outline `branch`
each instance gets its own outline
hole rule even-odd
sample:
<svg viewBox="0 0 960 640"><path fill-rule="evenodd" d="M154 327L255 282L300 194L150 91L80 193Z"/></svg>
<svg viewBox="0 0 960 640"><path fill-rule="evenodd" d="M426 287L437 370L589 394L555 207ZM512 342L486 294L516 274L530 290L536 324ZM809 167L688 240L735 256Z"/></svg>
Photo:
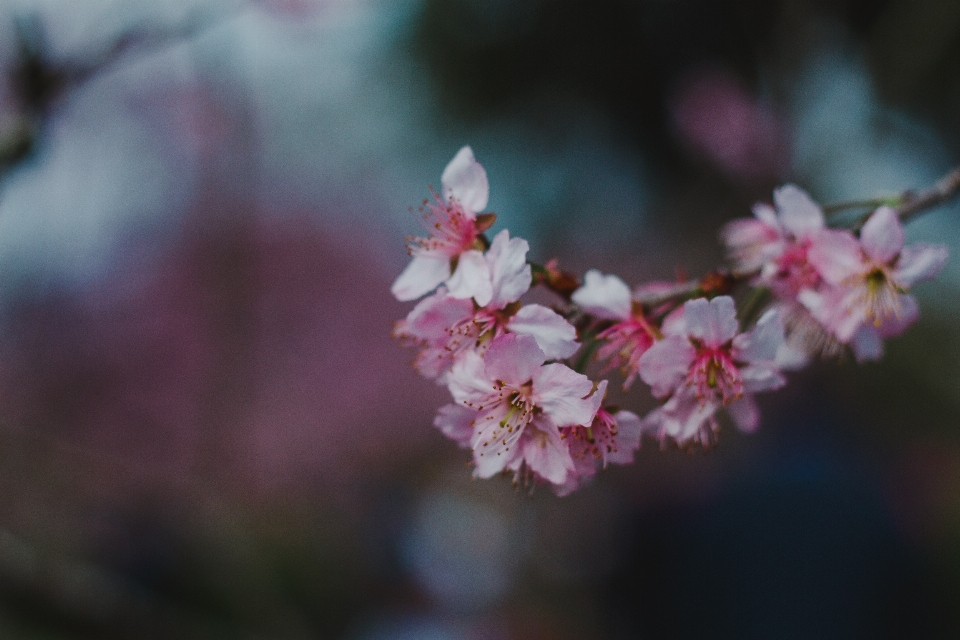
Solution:
<svg viewBox="0 0 960 640"><path fill-rule="evenodd" d="M906 221L940 205L952 199L960 193L960 167L956 167L929 189L918 193L908 192L904 194L904 202L896 210L901 220Z"/></svg>

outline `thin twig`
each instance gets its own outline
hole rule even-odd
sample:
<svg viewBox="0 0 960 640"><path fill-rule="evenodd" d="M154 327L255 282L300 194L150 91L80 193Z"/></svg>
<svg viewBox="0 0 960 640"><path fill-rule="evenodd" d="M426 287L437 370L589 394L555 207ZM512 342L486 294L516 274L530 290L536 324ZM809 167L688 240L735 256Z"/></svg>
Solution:
<svg viewBox="0 0 960 640"><path fill-rule="evenodd" d="M851 209L870 209L871 211L883 205L893 206L897 206L903 202L903 194L899 194L891 196L857 200L845 201L827 204L822 206L823 213L828 216L832 216Z"/></svg>
<svg viewBox="0 0 960 640"><path fill-rule="evenodd" d="M904 202L896 208L898 215L901 220L905 221L942 204L957 196L960 191L960 167L957 167L943 177L930 189L916 193L906 192Z"/></svg>

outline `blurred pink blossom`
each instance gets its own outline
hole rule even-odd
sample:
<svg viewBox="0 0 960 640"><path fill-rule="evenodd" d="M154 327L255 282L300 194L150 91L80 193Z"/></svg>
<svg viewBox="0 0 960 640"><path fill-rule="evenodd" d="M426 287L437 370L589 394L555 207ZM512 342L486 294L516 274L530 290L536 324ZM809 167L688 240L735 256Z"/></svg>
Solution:
<svg viewBox="0 0 960 640"><path fill-rule="evenodd" d="M671 106L673 123L680 138L693 152L711 162L735 179L747 181L779 178L789 167L789 152L785 127L771 108L747 90L740 78L727 71L701 68L690 73L674 90Z"/></svg>

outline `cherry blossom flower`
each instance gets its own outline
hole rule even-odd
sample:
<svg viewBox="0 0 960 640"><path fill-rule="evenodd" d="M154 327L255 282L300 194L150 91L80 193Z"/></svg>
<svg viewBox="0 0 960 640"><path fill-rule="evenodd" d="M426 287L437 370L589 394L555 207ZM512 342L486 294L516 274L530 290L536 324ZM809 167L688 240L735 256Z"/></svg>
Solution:
<svg viewBox="0 0 960 640"><path fill-rule="evenodd" d="M583 286L572 294L572 300L586 312L600 319L615 320L614 324L601 332L597 337L602 343L598 351L598 359L608 362L607 370L620 367L625 378L623 388L628 390L638 373L639 359L654 342L660 332L645 318L641 305L633 303L629 287L616 275L604 275L596 270L589 270L585 275Z"/></svg>
<svg viewBox="0 0 960 640"><path fill-rule="evenodd" d="M915 244L904 247L904 232L894 209L884 206L874 212L861 229L859 241L852 233L844 230L827 230L818 234L809 251L809 259L824 279L822 286L801 291L797 298L839 341L852 346L859 360L876 359L882 352L882 338L900 334L918 317L916 302L907 292L915 282L934 277L943 267L948 256L947 248L939 245Z"/></svg>
<svg viewBox="0 0 960 640"><path fill-rule="evenodd" d="M560 428L591 424L597 412L602 396L591 394L594 385L588 378L559 363L545 364L546 356L532 336L507 334L493 340L483 357L472 351L465 353L450 372L447 383L456 403L472 412L470 445L473 449L476 477L487 478L505 470L512 470L518 475L528 471L555 485L563 485L575 469L567 442L561 437ZM464 412L445 409L435 423L462 443L465 437Z"/></svg>
<svg viewBox="0 0 960 640"><path fill-rule="evenodd" d="M583 480L596 474L598 468L606 468L608 464L631 464L634 459L634 451L640 447L643 430L641 419L632 412L610 407L600 407L589 427L579 426L564 427L561 431L562 437L568 441L570 452L574 462L576 473L569 475L567 481L563 487L558 488L558 493L565 495L578 488ZM609 381L604 380L599 383L594 395L604 399Z"/></svg>
<svg viewBox="0 0 960 640"><path fill-rule="evenodd" d="M753 431L758 426L759 416L752 398L753 393L780 388L786 383L775 361L777 352L783 341L783 327L778 313L773 310L766 312L751 331L740 334L733 300L728 296L720 296L709 301L703 298L687 301L683 307L683 318L678 331L653 345L640 359L639 376L652 387L653 396L670 399L644 419L644 426L660 434L661 439L669 437L681 444L693 441L708 443L716 431L715 410L724 405L740 430Z"/></svg>
<svg viewBox="0 0 960 640"><path fill-rule="evenodd" d="M413 259L393 284L391 291L399 301L415 300L446 282L450 296L467 299L473 297L482 305L489 303L491 293L489 287L490 279L487 265L482 253L484 247L480 235L495 222L492 214L478 216L488 203L489 185L485 170L475 159L470 146L464 146L449 163L442 174L442 196L434 195L434 204L425 200L422 223L429 233L429 238L410 238L408 248Z"/></svg>
<svg viewBox="0 0 960 640"><path fill-rule="evenodd" d="M825 227L823 212L807 193L794 185L788 184L774 190L774 208L762 202L753 207L754 218L736 219L723 227L721 236L735 271L742 273L759 272L759 280L774 289L778 296L785 298L795 297L797 292L816 284L819 275L806 258L812 238Z"/></svg>
<svg viewBox="0 0 960 640"><path fill-rule="evenodd" d="M774 207L759 202L754 208L754 217L735 220L725 225L721 234L735 271L742 273L757 273L752 284L769 288L777 299L773 306L780 314L785 328L785 341L778 354L777 361L783 369L798 369L804 367L815 353L825 356L835 355L840 350L840 343L832 337L797 299L800 291L815 288L821 281L819 272L807 256L814 240L826 227L823 211L802 189L790 183L774 190Z"/></svg>
<svg viewBox="0 0 960 640"><path fill-rule="evenodd" d="M526 261L529 244L521 238L510 238L508 230L502 230L494 239L484 259L489 280L490 301L482 307L472 300L453 297L443 285L434 294L421 301L395 329L395 336L413 339L423 347L414 364L422 375L443 381L442 376L466 350L475 350L482 354L491 341L507 332L533 336L549 360L570 357L580 347L576 340L576 329L555 311L538 304L522 306L517 301L531 287L531 267Z"/></svg>

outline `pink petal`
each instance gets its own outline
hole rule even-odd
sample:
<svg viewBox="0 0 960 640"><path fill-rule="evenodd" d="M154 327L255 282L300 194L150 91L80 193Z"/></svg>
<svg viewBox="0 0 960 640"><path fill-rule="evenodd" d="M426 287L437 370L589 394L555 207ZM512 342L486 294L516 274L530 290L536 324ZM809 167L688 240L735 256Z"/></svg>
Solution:
<svg viewBox="0 0 960 640"><path fill-rule="evenodd" d="M774 200L779 213L779 219L785 229L796 238L804 238L824 228L824 219L822 211L806 192L791 183L774 190Z"/></svg>
<svg viewBox="0 0 960 640"><path fill-rule="evenodd" d="M748 433L754 433L760 424L760 412L755 400L752 395L747 394L743 396L738 400L727 405L726 409L733 422L741 432Z"/></svg>
<svg viewBox="0 0 960 640"><path fill-rule="evenodd" d="M900 295L900 307L896 314L884 319L881 325L877 328L878 334L881 338L892 338L900 335L919 318L919 311L917 303L914 297L908 294Z"/></svg>
<svg viewBox="0 0 960 640"><path fill-rule="evenodd" d="M457 404L449 404L440 407L433 423L441 432L464 448L468 447L473 433L473 422L477 412Z"/></svg>
<svg viewBox="0 0 960 640"><path fill-rule="evenodd" d="M593 396L587 397L593 389L593 384L585 375L575 372L564 364L554 363L542 366L533 376L533 397L535 402L558 426L589 425L592 421L599 403Z"/></svg>
<svg viewBox="0 0 960 640"><path fill-rule="evenodd" d="M589 480L589 477L584 477L579 474L579 467L573 472L569 472L566 479L562 485L553 484L552 489L557 497L564 497L571 494L579 488L585 480Z"/></svg>
<svg viewBox="0 0 960 640"><path fill-rule="evenodd" d="M838 284L855 275L864 273L870 268L864 261L860 244L857 240L849 231L841 230L823 230L813 236L808 253L808 260L826 281L832 284Z"/></svg>
<svg viewBox="0 0 960 640"><path fill-rule="evenodd" d="M540 369L546 358L545 354L539 347L535 338L531 336L524 336L512 334L506 334L494 340L488 348L484 357L486 376L488 380L499 380L513 386L520 386L531 380Z"/></svg>
<svg viewBox="0 0 960 640"><path fill-rule="evenodd" d="M727 246L729 255L736 269L746 272L756 271L775 258L783 251L783 241L778 225L772 226L765 221L749 218L744 218L731 221L723 226L720 234L722 242Z"/></svg>
<svg viewBox="0 0 960 640"><path fill-rule="evenodd" d="M500 413L492 411L477 417L471 442L475 467L474 476L481 478L488 478L502 471L515 459L521 455L521 450L518 443L526 428L522 428L509 431L500 425Z"/></svg>
<svg viewBox="0 0 960 640"><path fill-rule="evenodd" d="M641 419L635 414L629 411L621 410L614 415L617 422L617 433L616 437L617 447L615 451L607 452L605 456L606 462L617 464L631 464L634 459L634 451L640 448L643 431Z"/></svg>
<svg viewBox="0 0 960 640"><path fill-rule="evenodd" d="M446 381L449 390L455 401L468 407L479 405L494 393L493 381L486 376L484 359L474 351L467 351L454 364L447 376Z"/></svg>
<svg viewBox="0 0 960 640"><path fill-rule="evenodd" d="M614 320L625 320L631 316L631 295L629 287L621 279L614 275L604 275L597 270L591 269L586 272L584 279L584 285L574 292L571 299L585 311L599 318Z"/></svg>
<svg viewBox="0 0 960 640"><path fill-rule="evenodd" d="M721 346L732 339L738 332L739 326L736 316L736 311L733 299L728 296L720 296L708 301L705 297L689 301L684 304L684 320L689 337L700 339L706 346L715 348Z"/></svg>
<svg viewBox="0 0 960 640"><path fill-rule="evenodd" d="M572 356L580 346L576 341L576 329L562 317L552 310L541 305L533 304L522 307L509 321L506 327L508 331L516 334L533 336L544 353L547 359L562 359Z"/></svg>
<svg viewBox="0 0 960 640"><path fill-rule="evenodd" d="M908 288L918 281L930 279L936 276L946 263L949 253L947 247L940 245L933 245L918 243L905 247L901 252L894 274L894 278L899 285Z"/></svg>
<svg viewBox="0 0 960 640"><path fill-rule="evenodd" d="M478 298L477 302L483 306L488 306L493 309L500 309L517 300L530 288L532 280L530 265L526 262L526 255L529 249L527 241L520 238L510 239L508 230L504 230L496 235L486 255L491 280L492 296L487 303L481 303Z"/></svg>
<svg viewBox="0 0 960 640"><path fill-rule="evenodd" d="M860 362L879 360L883 354L883 342L877 330L873 325L868 324L860 327L853 336L850 343L857 361Z"/></svg>
<svg viewBox="0 0 960 640"><path fill-rule="evenodd" d="M661 407L649 413L642 421L644 430L655 432L661 439L672 438L681 445L691 441L704 441L716 430L715 413L720 404L713 401L702 402L696 396L693 390L685 387L670 399Z"/></svg>
<svg viewBox="0 0 960 640"><path fill-rule="evenodd" d="M653 395L660 398L667 396L683 383L687 376L690 368L696 357L696 350L686 337L679 335L669 336L653 345L639 358L639 374L642 380L651 386Z"/></svg>
<svg viewBox="0 0 960 640"><path fill-rule="evenodd" d="M438 384L443 385L447 385L447 379L443 374L451 367L454 362L454 356L448 349L441 347L427 347L422 349L417 355L415 359L414 365L418 372L424 377L428 379L435 379Z"/></svg>
<svg viewBox="0 0 960 640"><path fill-rule="evenodd" d="M771 363L767 364L753 364L740 369L743 381L744 389L745 393L755 393L766 391L775 390L781 388L786 384L786 380L777 368L775 364Z"/></svg>
<svg viewBox="0 0 960 640"><path fill-rule="evenodd" d="M561 438L559 430L550 419L542 416L530 424L524 431L524 436L521 442L521 453L529 468L546 480L555 485L564 485L568 474L576 470L566 441Z"/></svg>
<svg viewBox="0 0 960 640"><path fill-rule="evenodd" d="M779 232L781 228L780 222L777 216L775 209L768 204L761 202L757 202L752 208L752 212L756 219L764 224L772 230Z"/></svg>
<svg viewBox="0 0 960 640"><path fill-rule="evenodd" d="M848 343L858 327L866 321L868 310L865 300L860 288L839 286L834 287L824 286L815 292L811 290L801 291L798 295L798 301L806 307L814 318L824 326L826 330L834 334L842 343Z"/></svg>
<svg viewBox="0 0 960 640"><path fill-rule="evenodd" d="M806 367L810 362L811 358L811 354L800 345L793 344L785 341L778 351L775 360L776 367L782 371L798 371Z"/></svg>
<svg viewBox="0 0 960 640"><path fill-rule="evenodd" d="M770 309L761 316L756 325L750 332L739 335L735 338L733 343L735 359L743 362L774 361L777 353L784 341L784 329L782 320L778 311L774 309Z"/></svg>
<svg viewBox="0 0 960 640"><path fill-rule="evenodd" d="M455 198L470 215L480 212L487 206L489 193L489 185L487 175L481 164L475 160L472 150L469 146L464 146L447 165L442 175L442 192L445 199Z"/></svg>
<svg viewBox="0 0 960 640"><path fill-rule="evenodd" d="M413 257L411 261L392 285L391 291L397 300L402 301L414 300L431 291L450 277L450 262L448 258L440 256L435 257L431 255L418 255Z"/></svg>
<svg viewBox="0 0 960 640"><path fill-rule="evenodd" d="M687 335L686 326L684 319L684 307L680 306L668 313L661 323L661 333L666 336L677 335Z"/></svg>
<svg viewBox="0 0 960 640"><path fill-rule="evenodd" d="M441 287L436 293L420 301L408 315L406 319L406 333L414 337L426 340L437 340L445 337L449 328L474 314L473 302L468 299L458 299L448 296L445 288Z"/></svg>
<svg viewBox="0 0 960 640"><path fill-rule="evenodd" d="M493 294L489 267L483 255L479 251L471 250L460 254L456 270L447 282L450 295L455 298L466 299L473 298L479 306L484 306L490 302Z"/></svg>
<svg viewBox="0 0 960 640"><path fill-rule="evenodd" d="M896 212L888 206L881 206L867 220L860 232L860 241L867 256L877 264L886 264L891 262L900 252L903 247L904 239L904 233Z"/></svg>

